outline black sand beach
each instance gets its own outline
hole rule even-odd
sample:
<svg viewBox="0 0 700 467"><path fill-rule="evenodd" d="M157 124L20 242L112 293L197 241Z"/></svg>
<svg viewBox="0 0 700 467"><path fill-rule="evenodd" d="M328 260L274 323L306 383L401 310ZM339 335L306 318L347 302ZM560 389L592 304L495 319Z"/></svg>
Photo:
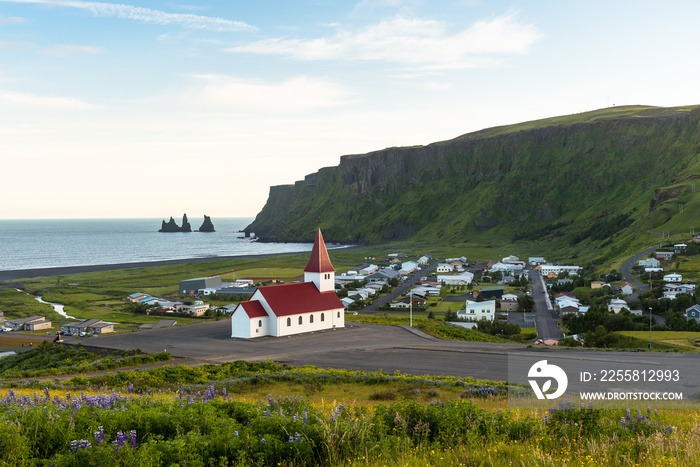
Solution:
<svg viewBox="0 0 700 467"><path fill-rule="evenodd" d="M97 272L125 269L185 264L242 259L261 257L300 254L307 253L306 252L293 252L255 255L225 256L221 256L167 260L144 262L92 265L59 267L13 270L0 271L0 282L39 277L64 275L80 273Z"/></svg>

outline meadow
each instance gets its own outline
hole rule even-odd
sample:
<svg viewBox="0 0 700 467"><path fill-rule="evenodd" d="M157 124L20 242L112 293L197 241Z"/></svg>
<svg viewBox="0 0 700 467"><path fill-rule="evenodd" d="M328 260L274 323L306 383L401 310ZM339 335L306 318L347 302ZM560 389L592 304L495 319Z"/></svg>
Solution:
<svg viewBox="0 0 700 467"><path fill-rule="evenodd" d="M650 405L646 410L605 410L563 401L546 410L509 410L503 383L466 379L321 369L313 367L289 367L270 362L235 362L193 368L180 366L143 370L128 370L91 377L82 375L60 382L56 380L15 381L0 389L0 458L5 465L68 466L147 466L165 465L210 466L245 465L411 466L478 465L492 466L697 465L700 461L700 414L695 408L660 410Z"/></svg>

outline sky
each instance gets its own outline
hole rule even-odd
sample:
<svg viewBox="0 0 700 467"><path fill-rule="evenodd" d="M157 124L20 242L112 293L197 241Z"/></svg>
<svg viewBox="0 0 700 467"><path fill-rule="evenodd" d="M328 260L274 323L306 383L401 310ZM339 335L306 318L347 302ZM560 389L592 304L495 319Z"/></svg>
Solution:
<svg viewBox="0 0 700 467"><path fill-rule="evenodd" d="M127 3L71 0L0 0L0 219L180 217L253 217L262 209L272 185L292 184L323 167L338 165L341 156L400 146L426 145L485 128L621 105L674 106L700 104L698 33L699 1L597 1L360 0L352 1L309 0L143 1Z"/></svg>

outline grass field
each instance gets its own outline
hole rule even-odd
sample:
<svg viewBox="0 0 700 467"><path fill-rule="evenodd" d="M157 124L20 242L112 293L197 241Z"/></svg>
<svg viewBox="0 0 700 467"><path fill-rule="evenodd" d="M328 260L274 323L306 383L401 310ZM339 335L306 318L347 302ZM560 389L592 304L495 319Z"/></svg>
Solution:
<svg viewBox="0 0 700 467"><path fill-rule="evenodd" d="M700 333L694 332L660 331L652 332L652 348L655 344L665 348L677 347L682 349L696 352L700 352ZM623 335L632 337L641 341L648 343L650 334L646 331L619 331L618 333Z"/></svg>
<svg viewBox="0 0 700 467"><path fill-rule="evenodd" d="M700 461L700 412L692 401L672 410L650 405L639 410L605 409L562 402L543 409L510 409L502 384L481 380L320 369L312 367L289 367L267 362L235 362L193 368L181 366L138 371L128 370L89 377L77 376L72 379L7 383L0 391L0 413L8 423L0 424L0 457L7 465L106 466L160 465L345 466L512 466L533 467L656 466L697 465Z"/></svg>

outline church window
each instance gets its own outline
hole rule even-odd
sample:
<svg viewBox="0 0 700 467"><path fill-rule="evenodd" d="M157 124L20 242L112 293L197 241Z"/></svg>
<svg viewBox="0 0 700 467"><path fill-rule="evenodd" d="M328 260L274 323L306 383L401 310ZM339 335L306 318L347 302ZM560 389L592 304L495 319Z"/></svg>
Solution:
<svg viewBox="0 0 700 467"><path fill-rule="evenodd" d="M325 320L325 316L324 313L321 313L321 318L319 319L323 322Z"/></svg>
<svg viewBox="0 0 700 467"><path fill-rule="evenodd" d="M259 320L258 325L258 327L262 327L262 320Z"/></svg>
<svg viewBox="0 0 700 467"><path fill-rule="evenodd" d="M337 318L340 318L340 312L337 313Z"/></svg>
<svg viewBox="0 0 700 467"><path fill-rule="evenodd" d="M303 323L303 319L302 316L299 316L298 323L300 325L304 324Z"/></svg>
<svg viewBox="0 0 700 467"><path fill-rule="evenodd" d="M313 323L314 322L314 318L313 315L310 315L310 323Z"/></svg>
<svg viewBox="0 0 700 467"><path fill-rule="evenodd" d="M291 318L287 318L287 326L291 326Z"/></svg>

